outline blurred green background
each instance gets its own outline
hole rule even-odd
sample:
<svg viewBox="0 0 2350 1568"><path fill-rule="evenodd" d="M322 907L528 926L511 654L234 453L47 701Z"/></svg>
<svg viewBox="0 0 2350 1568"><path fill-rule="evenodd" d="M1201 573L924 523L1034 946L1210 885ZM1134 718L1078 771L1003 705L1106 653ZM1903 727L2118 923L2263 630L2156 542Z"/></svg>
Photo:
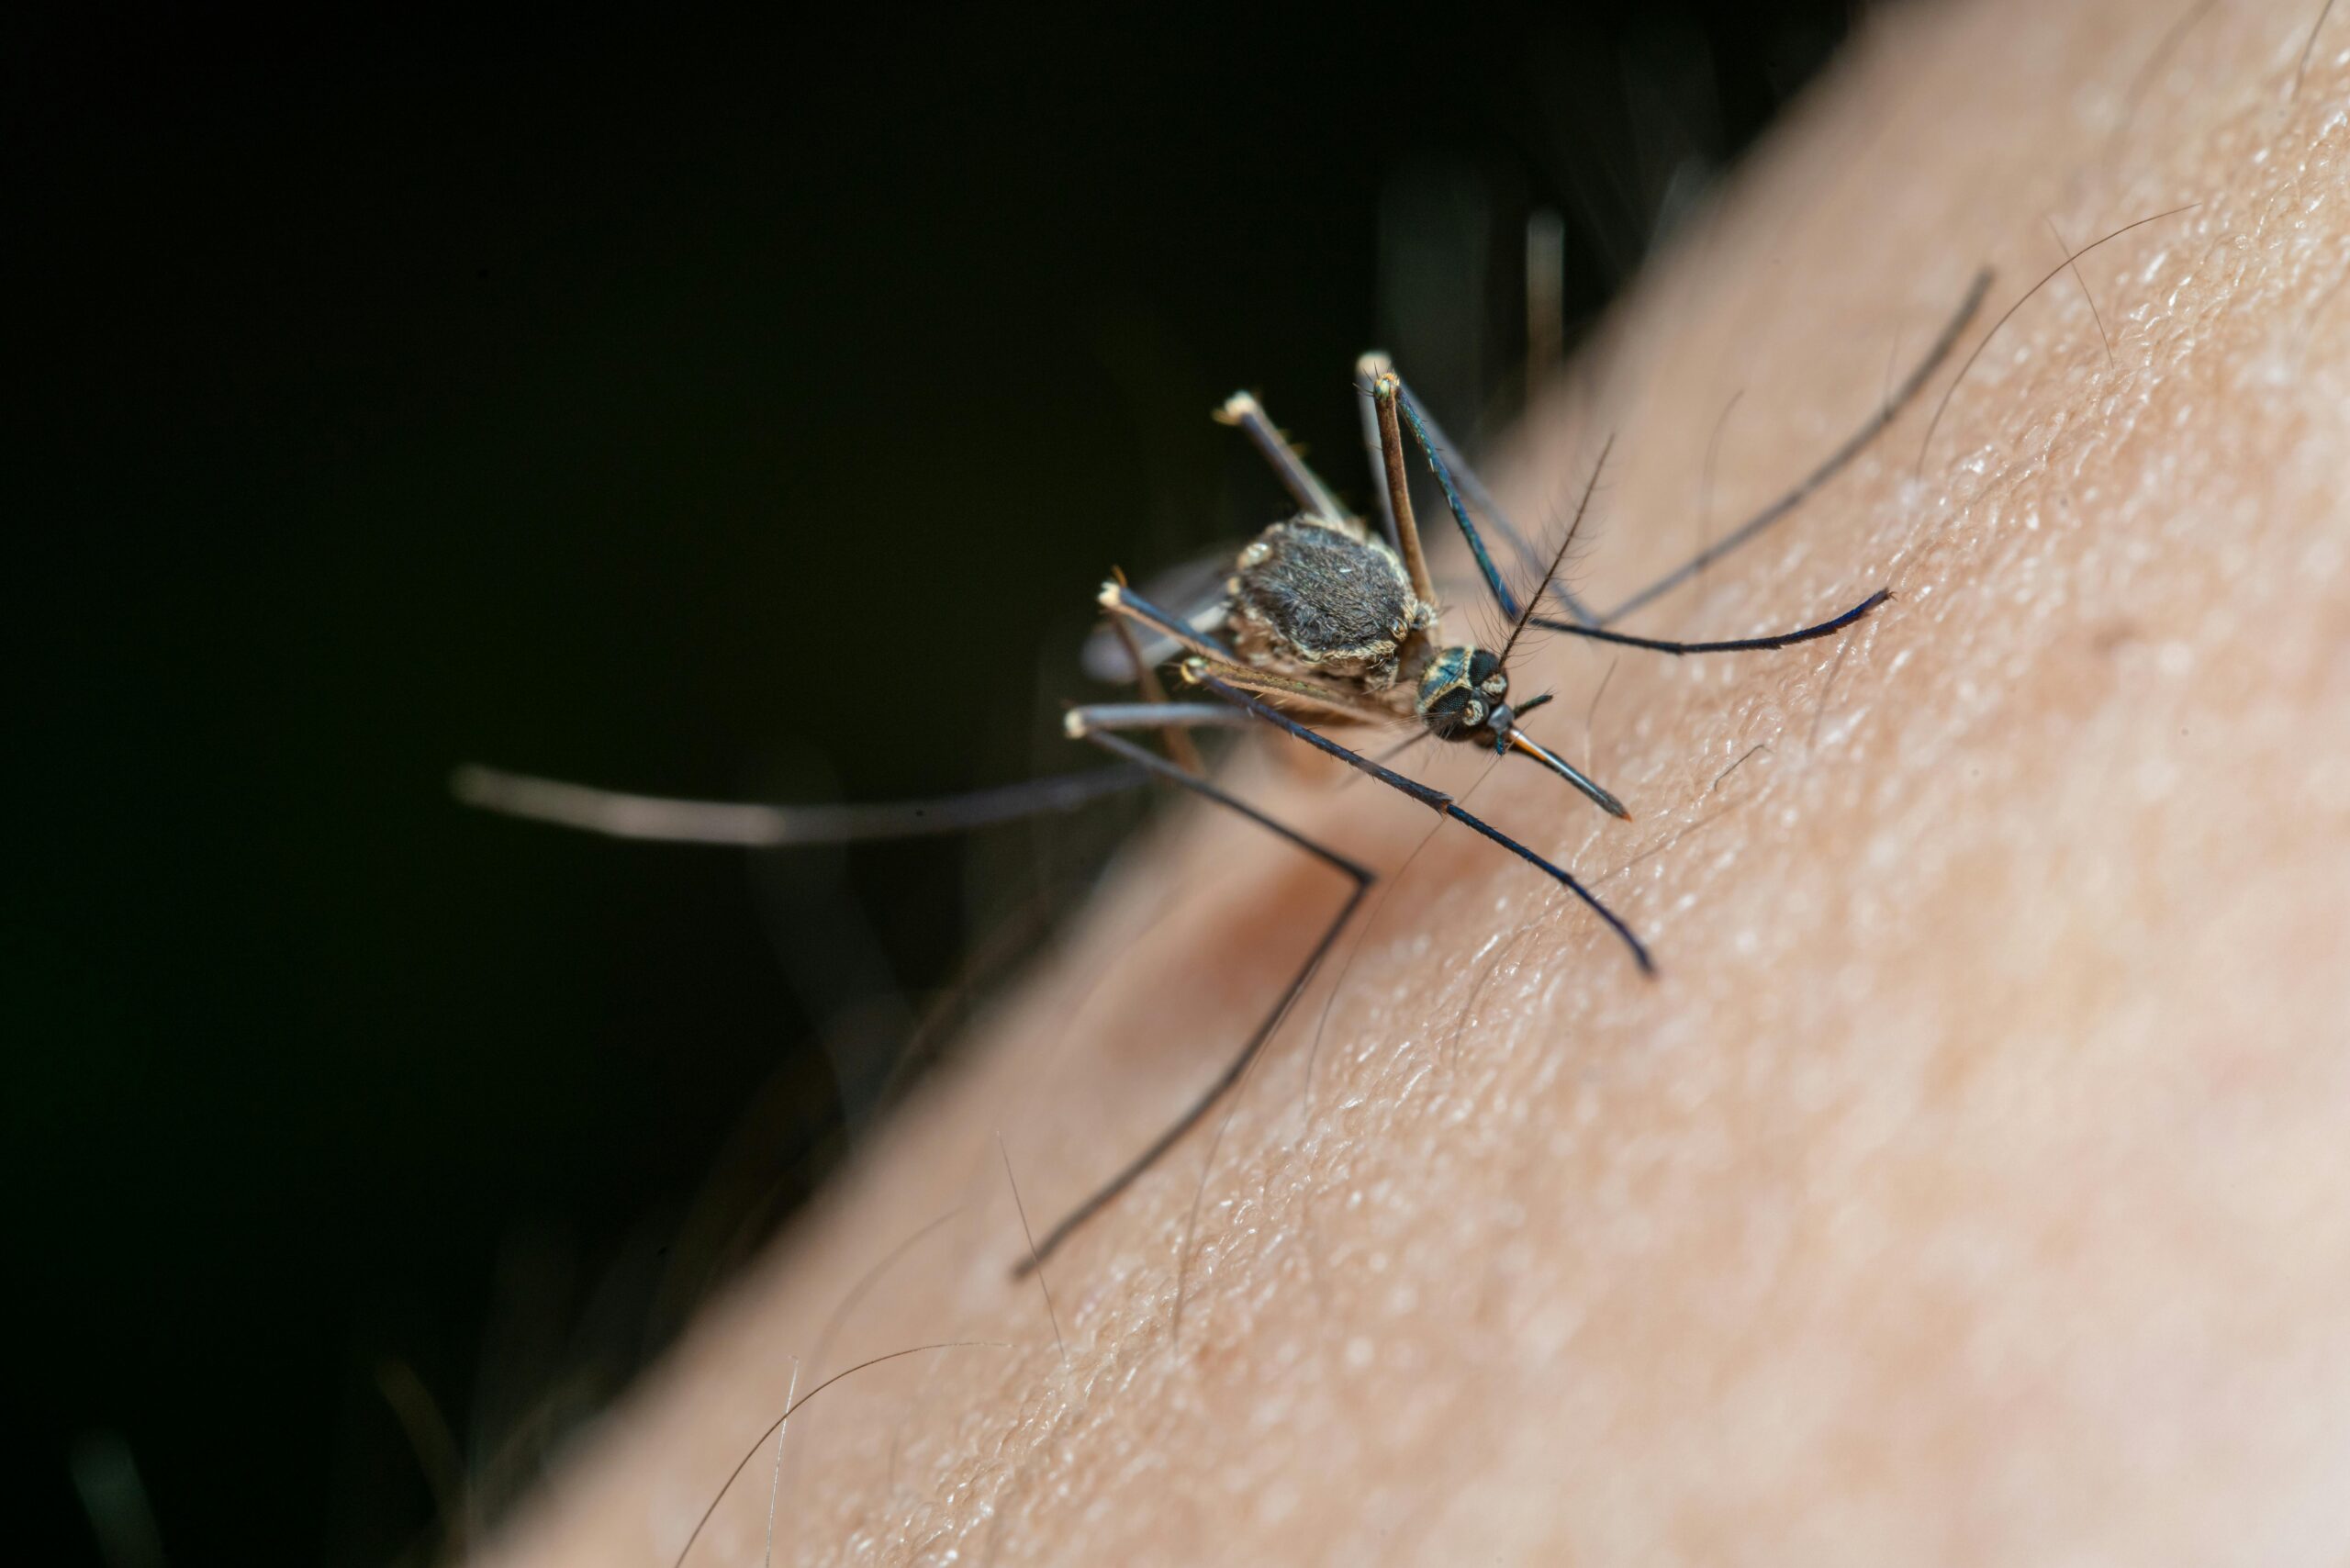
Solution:
<svg viewBox="0 0 2350 1568"><path fill-rule="evenodd" d="M1826 56L1850 23L1843 4L1674 4L1475 10L983 9L762 20L724 35L540 17L261 16L127 6L32 9L2 23L10 232L6 869L6 1202L20 1327L7 1365L19 1510L43 1562L389 1563L441 1551L453 1487L492 1518L822 1174L872 1092L979 935L1031 946L1123 823L1117 806L1044 833L783 857L614 844L464 813L444 793L449 767L468 758L643 790L740 798L892 798L1088 765L1052 739L1102 569L1150 570L1270 521L1281 497L1209 409L1246 385L1361 499L1349 369L1363 347L1393 347L1461 436L1505 420L1523 385L1522 233L1534 210L1563 214L1568 336Z"/></svg>

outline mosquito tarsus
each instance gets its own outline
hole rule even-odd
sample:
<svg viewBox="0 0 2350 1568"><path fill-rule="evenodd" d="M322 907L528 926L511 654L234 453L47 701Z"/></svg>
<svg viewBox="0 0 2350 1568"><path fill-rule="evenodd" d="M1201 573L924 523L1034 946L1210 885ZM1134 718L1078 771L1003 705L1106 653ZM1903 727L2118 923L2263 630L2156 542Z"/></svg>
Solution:
<svg viewBox="0 0 2350 1568"><path fill-rule="evenodd" d="M1301 509L1247 543L1211 603L1183 614L1152 602L1114 574L1098 598L1120 631L1143 701L1077 705L1066 714L1067 734L1119 759L1121 768L901 807L779 808L649 801L478 767L461 768L454 787L469 803L598 832L762 846L931 833L1070 809L1114 790L1158 779L1237 812L1347 877L1350 891L1281 993L1234 1057L1177 1120L1035 1242L1013 1272L1025 1276L1192 1131L1245 1075L1365 901L1378 874L1223 789L1180 740L1193 729L1271 726L1485 836L1566 890L1611 930L1642 974L1655 974L1653 958L1631 927L1570 871L1461 807L1454 798L1322 733L1331 725L1400 731L1537 762L1615 818L1632 816L1616 795L1528 733L1524 721L1550 699L1513 693L1508 661L1530 629L1674 655L1774 650L1841 633L1891 597L1881 588L1830 619L1774 634L1693 643L1613 631L1610 624L1762 534L1842 470L1919 395L1979 308L1990 281L1982 272L1914 369L1853 435L1781 498L1605 615L1593 612L1558 583L1559 571L1588 510L1606 454L1595 467L1564 537L1543 566L1389 362L1368 354L1357 365L1380 528L1348 512L1248 394L1236 394L1217 414L1253 441ZM1488 597L1510 627L1498 650L1448 639L1411 497L1408 458L1415 448L1432 472ZM1521 600L1495 566L1477 517L1541 574ZM1171 698L1151 676L1171 663L1185 689ZM1153 731L1169 739L1164 756L1131 737Z"/></svg>

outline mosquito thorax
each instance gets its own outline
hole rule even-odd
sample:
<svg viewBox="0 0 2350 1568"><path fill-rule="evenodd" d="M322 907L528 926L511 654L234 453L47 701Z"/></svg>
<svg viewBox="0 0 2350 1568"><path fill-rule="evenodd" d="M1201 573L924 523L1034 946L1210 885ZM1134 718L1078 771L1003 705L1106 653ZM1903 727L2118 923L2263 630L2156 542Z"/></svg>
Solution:
<svg viewBox="0 0 2350 1568"><path fill-rule="evenodd" d="M1437 622L1437 610L1416 596L1402 560L1384 542L1366 535L1358 523L1302 516L1270 526L1241 551L1227 584L1227 631L1243 658L1382 691L1394 685L1410 656Z"/></svg>
<svg viewBox="0 0 2350 1568"><path fill-rule="evenodd" d="M1516 717L1507 702L1508 679L1498 656L1489 651L1460 645L1438 650L1421 677L1415 705L1416 713L1431 733L1440 739L1485 742L1505 749Z"/></svg>

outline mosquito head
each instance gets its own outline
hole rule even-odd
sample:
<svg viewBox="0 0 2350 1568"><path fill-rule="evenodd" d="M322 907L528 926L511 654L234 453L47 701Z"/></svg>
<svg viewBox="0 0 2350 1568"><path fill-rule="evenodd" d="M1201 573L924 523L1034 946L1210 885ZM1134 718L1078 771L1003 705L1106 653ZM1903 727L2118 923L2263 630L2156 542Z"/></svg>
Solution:
<svg viewBox="0 0 2350 1568"><path fill-rule="evenodd" d="M1419 718L1438 738L1489 744L1505 750L1514 715L1506 700L1509 682L1497 656L1490 651L1458 645L1439 650L1423 671L1415 704Z"/></svg>
<svg viewBox="0 0 2350 1568"><path fill-rule="evenodd" d="M1439 651L1423 674L1416 700L1416 711L1432 734L1439 738L1486 745L1504 756L1515 752L1538 762L1563 778L1612 815L1629 821L1630 813L1612 793L1516 727L1519 719L1551 700L1549 694L1538 695L1514 710L1508 700L1508 679L1497 655L1483 650L1452 646Z"/></svg>

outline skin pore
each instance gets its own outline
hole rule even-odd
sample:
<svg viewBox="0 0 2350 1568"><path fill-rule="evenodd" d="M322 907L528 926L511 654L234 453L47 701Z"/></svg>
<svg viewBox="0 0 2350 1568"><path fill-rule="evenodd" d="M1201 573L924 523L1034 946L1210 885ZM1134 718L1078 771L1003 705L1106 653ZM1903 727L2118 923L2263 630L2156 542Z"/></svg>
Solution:
<svg viewBox="0 0 2350 1568"><path fill-rule="evenodd" d="M1734 636L1818 620L1888 584L1898 597L1847 636L1774 653L1677 660L1551 638L1514 658L1513 693L1560 692L1529 729L1615 789L1639 820L1608 820L1540 769L1428 745L1399 763L1587 879L1655 950L1655 982L1562 890L1466 831L1270 736L1227 779L1274 814L1383 873L1379 898L1275 1040L1215 1147L1177 1305L1179 1261L1215 1119L1049 1261L1052 1305L1008 1269L1024 1247L1003 1159L1039 1231L1152 1137L1244 1038L1348 890L1344 878L1232 816L1183 806L1136 846L1085 921L481 1557L500 1563L665 1565L785 1396L869 1357L937 1340L1004 1341L901 1357L837 1383L790 1422L773 1551L777 1562L2338 1562L2350 1413L2350 17L2333 17L2292 91L2315 0L2193 5L1979 3L1891 9L1633 295L1488 476L1521 521L1552 524L1617 435L1578 588L1608 605L1769 498L1861 423L1986 263L1998 277L1960 355L2069 247L2194 202L2085 255L2002 327L1919 447L1954 364L1859 462L1774 532L1626 623L1662 635ZM711 1568L761 1560L773 1439L693 1547Z"/></svg>

